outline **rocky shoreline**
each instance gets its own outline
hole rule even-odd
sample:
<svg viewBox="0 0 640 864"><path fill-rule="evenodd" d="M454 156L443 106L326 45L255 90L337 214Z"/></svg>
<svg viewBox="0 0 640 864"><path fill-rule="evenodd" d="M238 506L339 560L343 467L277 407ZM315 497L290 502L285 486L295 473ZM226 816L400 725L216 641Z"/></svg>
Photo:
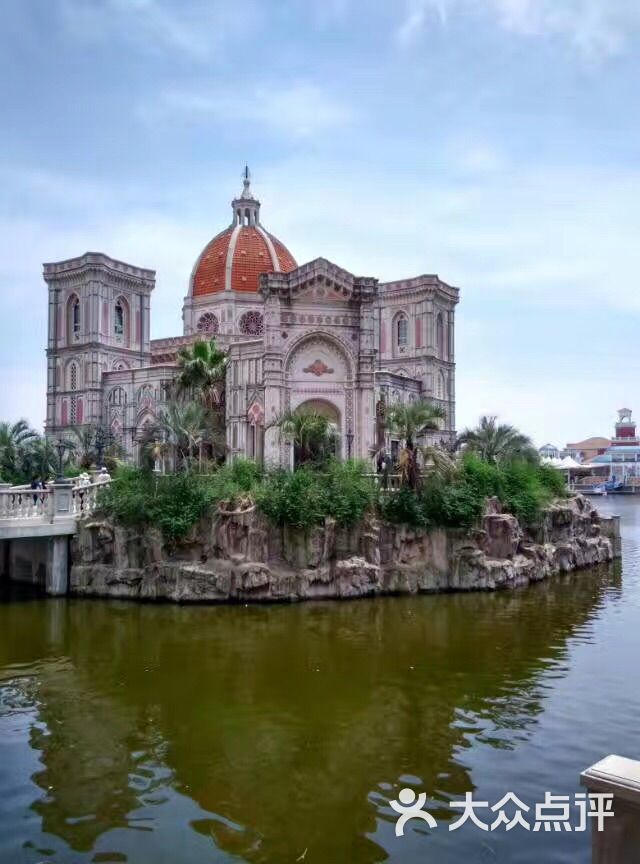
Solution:
<svg viewBox="0 0 640 864"><path fill-rule="evenodd" d="M200 522L186 541L173 550L167 549L158 531L135 532L95 516L82 521L72 542L70 590L74 595L181 602L271 602L449 591L494 590L519 587L562 573L594 566L611 560L620 554L618 517L601 517L588 499L577 496L551 504L534 531L524 531L514 516L502 512L498 500L489 500L479 527L469 532L447 529L417 530L382 523L370 517L352 530L340 528L331 520L307 533L287 526L278 530L254 509L240 512L220 512Z"/></svg>

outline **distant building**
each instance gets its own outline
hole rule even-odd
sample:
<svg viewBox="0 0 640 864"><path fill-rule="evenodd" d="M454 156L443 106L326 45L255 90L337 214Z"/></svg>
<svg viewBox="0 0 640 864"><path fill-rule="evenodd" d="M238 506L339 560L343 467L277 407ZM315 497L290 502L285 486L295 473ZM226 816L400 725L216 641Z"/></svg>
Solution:
<svg viewBox="0 0 640 864"><path fill-rule="evenodd" d="M548 459L556 459L560 457L560 452L559 448L552 444L548 443L539 448L538 452L541 458Z"/></svg>
<svg viewBox="0 0 640 864"><path fill-rule="evenodd" d="M636 432L636 424L632 417L632 413L630 409L623 408L618 411L618 420L615 425L615 434L608 448L601 454L596 455L590 462L595 467L609 465L609 478L625 484L636 485L633 480L640 477L640 440Z"/></svg>
<svg viewBox="0 0 640 864"><path fill-rule="evenodd" d="M562 456L569 456L579 462L588 462L592 460L597 456L604 454L611 445L611 440L607 438L595 436L575 443L568 443L562 452Z"/></svg>

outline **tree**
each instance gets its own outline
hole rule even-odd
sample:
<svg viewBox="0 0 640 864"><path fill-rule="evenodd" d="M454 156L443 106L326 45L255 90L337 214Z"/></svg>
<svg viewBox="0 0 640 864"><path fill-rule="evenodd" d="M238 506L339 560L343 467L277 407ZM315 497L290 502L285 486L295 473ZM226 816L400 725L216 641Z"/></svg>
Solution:
<svg viewBox="0 0 640 864"><path fill-rule="evenodd" d="M159 463L162 474L165 470L166 459L170 454L170 447L168 443L162 426L159 424L146 426L139 441L140 451L140 466L148 471L154 470Z"/></svg>
<svg viewBox="0 0 640 864"><path fill-rule="evenodd" d="M473 429L466 429L459 435L457 440L458 446L466 452L475 453L481 460L494 464L520 459L532 462L539 462L539 457L530 438L509 424L498 424L496 416L482 416L478 426Z"/></svg>
<svg viewBox="0 0 640 864"><path fill-rule="evenodd" d="M18 482L26 479L23 461L24 454L29 445L40 436L31 428L26 420L22 419L14 423L0 422L0 474L10 482Z"/></svg>
<svg viewBox="0 0 640 864"><path fill-rule="evenodd" d="M204 444L211 444L214 448L223 448L223 443L220 439L220 434L212 429L209 413L203 405L197 402L187 402L169 401L159 421L159 426L161 433L159 440L164 441L174 453L174 463L179 464L187 471L190 469L193 458L197 455L200 466L202 462Z"/></svg>
<svg viewBox="0 0 640 864"><path fill-rule="evenodd" d="M178 356L178 363L180 371L177 380L178 394L192 393L200 398L207 409L211 410L220 406L224 400L224 388L228 358L227 353L217 347L216 343L214 339L207 342L201 341L194 343L192 347L187 347L180 350Z"/></svg>
<svg viewBox="0 0 640 864"><path fill-rule="evenodd" d="M270 425L278 428L281 438L292 443L294 448L295 465L322 464L335 454L337 435L329 419L318 411L304 409L293 412L289 411L282 414Z"/></svg>
<svg viewBox="0 0 640 864"><path fill-rule="evenodd" d="M94 426L91 425L75 426L70 430L70 434L67 438L70 455L79 468L88 469L96 462L97 455L95 446L96 430Z"/></svg>
<svg viewBox="0 0 640 864"><path fill-rule="evenodd" d="M442 459L446 454L437 454L433 452L438 448L422 448L417 443L417 439L423 436L426 432L437 431L440 427L440 421L446 418L446 413L443 408L427 400L422 399L407 403L398 402L389 406L386 416L387 426L405 443L398 458L398 467L400 471L402 485L415 489L420 485L420 472L418 460L418 455L421 450L429 452L431 461L441 467Z"/></svg>
<svg viewBox="0 0 640 864"><path fill-rule="evenodd" d="M37 477L44 480L57 474L58 462L58 458L56 450L52 442L44 436L37 436L29 441L24 450L22 456L22 473L27 477Z"/></svg>

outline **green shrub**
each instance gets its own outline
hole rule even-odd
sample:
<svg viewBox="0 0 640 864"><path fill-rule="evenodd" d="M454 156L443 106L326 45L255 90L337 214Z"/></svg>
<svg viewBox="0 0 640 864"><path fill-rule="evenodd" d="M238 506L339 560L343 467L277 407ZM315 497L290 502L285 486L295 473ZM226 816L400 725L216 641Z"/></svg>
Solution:
<svg viewBox="0 0 640 864"><path fill-rule="evenodd" d="M392 524L404 524L414 527L426 527L427 519L420 499L417 493L408 487L403 487L381 497L381 512L384 519Z"/></svg>
<svg viewBox="0 0 640 864"><path fill-rule="evenodd" d="M375 487L370 479L365 476L363 463L355 461L341 462L331 461L319 471L307 466L292 472L278 471L268 474L264 482L257 490L259 507L270 520L279 525L288 524L306 528L323 523L326 516L336 519L337 524L350 526L360 521L367 510L374 505L376 497Z"/></svg>
<svg viewBox="0 0 640 864"><path fill-rule="evenodd" d="M213 502L212 490L204 478L190 474L156 476L146 471L128 467L119 468L113 482L101 492L100 508L121 524L141 528L150 525L159 527L167 541L173 543L186 536L193 526Z"/></svg>
<svg viewBox="0 0 640 864"><path fill-rule="evenodd" d="M463 476L460 480L446 483L441 480L435 480L426 484L421 494L421 504L426 524L436 527L469 528L482 516L486 495L481 493Z"/></svg>
<svg viewBox="0 0 640 864"><path fill-rule="evenodd" d="M540 464L538 467L538 472L541 483L554 497L559 498L567 497L569 493L562 473L550 465Z"/></svg>
<svg viewBox="0 0 640 864"><path fill-rule="evenodd" d="M512 513L527 527L536 523L542 509L555 498L565 496L567 492L562 475L552 468L521 460L499 465L488 463L473 455L463 457L459 470L453 478L446 480L434 475L428 478L419 492L405 488L382 498L381 506L382 516L390 522L407 524L416 527L424 526L470 528L482 515L487 497L498 497L506 511Z"/></svg>
<svg viewBox="0 0 640 864"><path fill-rule="evenodd" d="M328 497L326 484L320 482L319 474L306 466L293 472L278 471L270 474L258 491L258 503L260 508L271 521L278 525L289 524L299 527L307 528L322 523L328 512Z"/></svg>
<svg viewBox="0 0 640 864"><path fill-rule="evenodd" d="M210 475L186 474L157 476L149 471L120 466L112 484L101 491L101 507L119 523L142 528L150 524L160 528L166 540L173 544L185 537L196 523L208 510L224 501L231 510L249 497L253 498L262 512L275 524L307 528L323 523L326 517L333 517L339 525L351 526L361 521L367 511L376 505L379 493L367 474L365 463L329 461L321 470L307 466L292 472L279 470L267 472L253 461L242 459L221 467ZM499 466L484 462L475 456L467 455L453 477L444 479L436 475L429 476L418 493L407 487L379 497L379 508L382 518L392 523L421 527L469 528L481 517L487 497L498 496L506 511L513 513L525 526L535 524L543 507L556 497L566 495L563 478L556 470L520 460Z"/></svg>
<svg viewBox="0 0 640 864"><path fill-rule="evenodd" d="M366 466L362 461L351 460L344 462L331 461L319 482L326 482L326 490L328 515L334 518L339 525L351 526L361 521L366 511L372 507L376 499L376 489L370 477L366 476Z"/></svg>
<svg viewBox="0 0 640 864"><path fill-rule="evenodd" d="M244 459L237 459L232 463L221 466L211 475L206 478L210 492L211 499L216 502L227 502L228 507L232 509L238 504L241 498L247 498L248 495L253 494L264 477L264 471L262 467L253 461Z"/></svg>

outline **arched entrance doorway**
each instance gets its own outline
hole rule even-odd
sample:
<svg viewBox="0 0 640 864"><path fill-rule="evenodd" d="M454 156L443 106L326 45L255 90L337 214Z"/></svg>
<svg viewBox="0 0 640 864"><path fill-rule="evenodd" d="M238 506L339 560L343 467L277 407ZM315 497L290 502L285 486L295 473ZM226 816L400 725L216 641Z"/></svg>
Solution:
<svg viewBox="0 0 640 864"><path fill-rule="evenodd" d="M304 401L296 407L294 413L300 419L296 426L298 433L293 443L293 467L319 461L324 457L339 456L341 449L340 435L341 423L340 413L337 407L330 402L323 399L314 398ZM305 418L309 418L309 422L305 422Z"/></svg>

